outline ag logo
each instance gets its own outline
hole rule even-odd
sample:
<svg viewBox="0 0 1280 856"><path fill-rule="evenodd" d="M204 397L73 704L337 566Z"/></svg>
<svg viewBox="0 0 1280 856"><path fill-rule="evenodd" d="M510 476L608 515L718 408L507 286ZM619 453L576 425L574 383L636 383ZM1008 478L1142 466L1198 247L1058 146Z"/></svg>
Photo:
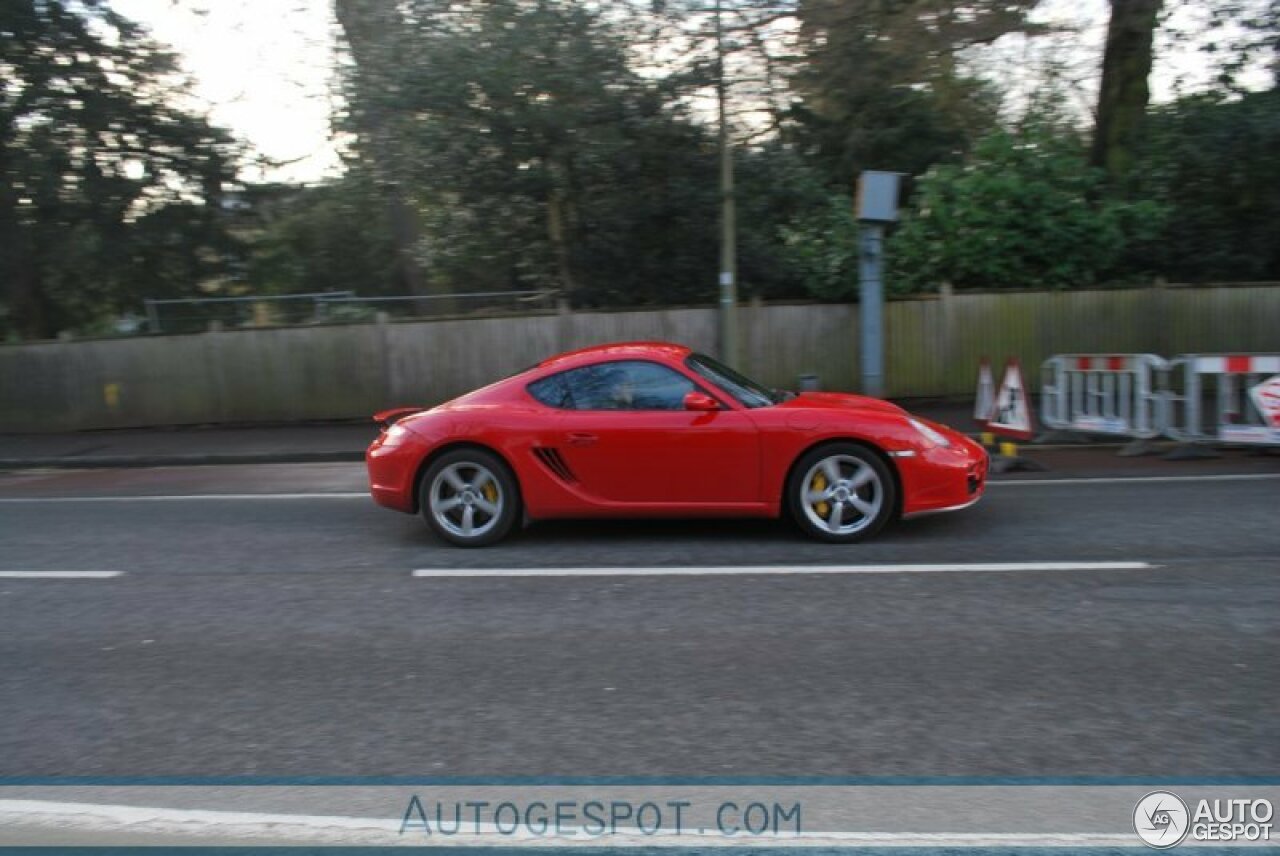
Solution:
<svg viewBox="0 0 1280 856"><path fill-rule="evenodd" d="M1133 820L1135 830L1144 843L1154 848L1163 849L1172 847L1182 842L1187 835L1190 825L1190 817L1186 804L1176 795L1163 791L1155 791L1144 796L1135 806Z"/></svg>

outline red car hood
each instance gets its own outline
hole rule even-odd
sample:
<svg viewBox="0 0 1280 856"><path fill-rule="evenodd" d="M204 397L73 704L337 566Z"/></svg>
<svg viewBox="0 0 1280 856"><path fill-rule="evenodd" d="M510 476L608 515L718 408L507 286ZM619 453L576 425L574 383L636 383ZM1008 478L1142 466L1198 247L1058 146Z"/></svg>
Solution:
<svg viewBox="0 0 1280 856"><path fill-rule="evenodd" d="M805 392L788 401L781 403L779 407L792 409L857 410L901 414L906 414L902 408L885 400L853 394L818 392Z"/></svg>

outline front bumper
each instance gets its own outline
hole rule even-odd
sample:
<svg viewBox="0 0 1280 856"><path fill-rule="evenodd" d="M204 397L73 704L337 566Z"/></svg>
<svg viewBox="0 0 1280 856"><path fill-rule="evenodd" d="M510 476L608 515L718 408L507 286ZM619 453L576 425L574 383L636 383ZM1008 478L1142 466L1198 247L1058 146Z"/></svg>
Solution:
<svg viewBox="0 0 1280 856"><path fill-rule="evenodd" d="M951 443L950 447L936 446L917 451L914 456L897 458L904 493L902 510L904 518L964 509L973 505L984 496L989 469L989 458L984 448L963 435L940 426L933 426L945 433Z"/></svg>

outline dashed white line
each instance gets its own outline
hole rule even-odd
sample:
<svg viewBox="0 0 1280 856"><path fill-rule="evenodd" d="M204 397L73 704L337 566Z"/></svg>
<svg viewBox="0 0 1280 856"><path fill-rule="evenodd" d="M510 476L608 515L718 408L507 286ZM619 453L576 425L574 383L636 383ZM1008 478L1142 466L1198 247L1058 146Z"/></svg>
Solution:
<svg viewBox="0 0 1280 856"><path fill-rule="evenodd" d="M419 578L549 577L699 576L758 575L842 575L920 573L1007 572L1099 571L1114 570L1152 570L1161 566L1142 561L1100 561L1090 562L953 563L784 566L628 567L495 568L420 568L412 571L412 576Z"/></svg>
<svg viewBox="0 0 1280 856"><path fill-rule="evenodd" d="M118 571L12 571L0 570L0 579L109 579L122 576L124 572Z"/></svg>

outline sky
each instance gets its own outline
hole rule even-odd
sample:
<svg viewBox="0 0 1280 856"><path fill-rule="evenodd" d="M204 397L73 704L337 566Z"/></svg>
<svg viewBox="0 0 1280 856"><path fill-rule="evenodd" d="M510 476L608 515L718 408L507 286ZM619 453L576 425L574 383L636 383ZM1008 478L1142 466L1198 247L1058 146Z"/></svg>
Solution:
<svg viewBox="0 0 1280 856"><path fill-rule="evenodd" d="M111 0L112 9L148 27L156 40L172 48L193 80L193 91L199 104L208 108L214 123L232 130L266 158L288 165L265 169L250 166L241 174L247 180L316 181L341 172L337 153L330 141L331 86L334 44L331 0Z"/></svg>
<svg viewBox="0 0 1280 856"><path fill-rule="evenodd" d="M313 182L338 174L342 168L329 131L336 25L330 0L112 0L113 9L147 26L157 40L172 47L192 79L197 102L208 109L214 122L232 130L274 166L249 166L241 174L246 180ZM1070 28L1070 33L1031 42L1009 38L986 50L980 60L1012 94L1013 109L1026 94L1027 72L1049 54L1062 59L1076 80L1074 106L1087 116L1093 99L1109 7L1107 0L1045 0L1037 11L1038 20ZM1169 33L1196 30L1204 5L1187 1L1176 5L1168 27L1157 43L1157 65L1152 80L1153 98L1158 101L1171 98L1180 86L1193 89L1212 78L1213 67L1195 46L1178 45Z"/></svg>

